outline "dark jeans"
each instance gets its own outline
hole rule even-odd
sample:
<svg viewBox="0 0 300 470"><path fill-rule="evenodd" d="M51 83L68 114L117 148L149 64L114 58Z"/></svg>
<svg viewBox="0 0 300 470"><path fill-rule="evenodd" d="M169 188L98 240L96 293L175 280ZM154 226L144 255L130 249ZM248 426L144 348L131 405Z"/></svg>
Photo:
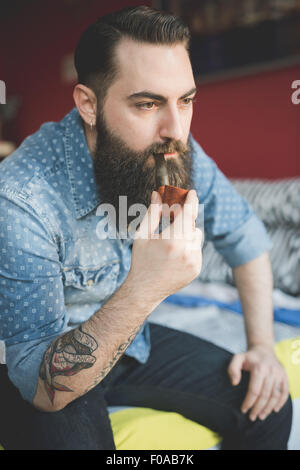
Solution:
<svg viewBox="0 0 300 470"><path fill-rule="evenodd" d="M290 397L279 413L272 413L263 421L257 419L253 424L246 415L240 413L240 407L248 389L249 373L243 372L241 383L235 387L231 385L227 371L232 354L225 350L195 336L151 323L150 327L152 348L150 357L146 364L140 364L134 359L124 355L101 383L85 395L73 401L61 411L53 413L40 412L23 400L8 379L2 365L2 377L0 377L0 441L5 449L101 449L110 450L115 448L107 407L115 405L127 405L145 407L161 410L176 412L215 431L223 437L222 449L263 449L286 450L290 432L292 416L292 405Z"/></svg>

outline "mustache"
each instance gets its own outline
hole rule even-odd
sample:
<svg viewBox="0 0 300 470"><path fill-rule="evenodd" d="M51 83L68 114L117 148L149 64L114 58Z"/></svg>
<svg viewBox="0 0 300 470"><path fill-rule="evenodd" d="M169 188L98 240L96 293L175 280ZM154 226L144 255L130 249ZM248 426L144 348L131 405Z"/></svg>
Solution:
<svg viewBox="0 0 300 470"><path fill-rule="evenodd" d="M164 143L156 143L152 144L149 148L145 150L144 154L147 159L150 156L154 153L161 153L165 154L178 152L176 153L180 154L184 154L188 152L189 150L189 146L184 144L180 141L176 141L172 140L172 141Z"/></svg>
<svg viewBox="0 0 300 470"><path fill-rule="evenodd" d="M141 165L142 168L147 160L155 153L161 153L165 154L178 152L179 157L184 156L191 151L189 142L186 144L179 140L175 140L167 137L164 142L152 143L149 147L142 151L132 151L121 139L108 129L102 112L98 113L96 123L97 137L96 150L105 148L107 152L110 148L110 158L114 159L114 153L115 151L117 156L119 149L126 152L127 160L135 160L137 168ZM121 159L118 159L122 166ZM97 154L101 154L101 150Z"/></svg>

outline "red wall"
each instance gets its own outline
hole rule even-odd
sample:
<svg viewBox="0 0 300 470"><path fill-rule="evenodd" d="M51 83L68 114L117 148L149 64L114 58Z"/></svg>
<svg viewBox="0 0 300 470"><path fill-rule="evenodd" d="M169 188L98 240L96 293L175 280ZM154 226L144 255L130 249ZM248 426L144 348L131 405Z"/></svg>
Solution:
<svg viewBox="0 0 300 470"><path fill-rule="evenodd" d="M300 105L293 105L291 101L291 83L300 77L300 66L201 86L195 106L192 128L193 133L208 154L213 158L228 176L279 178L300 175ZM151 1L135 2L116 0L103 4L95 0L78 1L72 9L65 1L59 0L36 2L29 0L18 14L5 18L0 25L0 58L0 78L6 82L8 95L20 94L22 101L18 116L14 123L6 127L6 136L12 138L19 143L29 134L33 132L45 121L59 120L73 107L72 86L61 83L61 62L63 57L73 51L81 32L99 16L125 6L143 4L151 4Z"/></svg>
<svg viewBox="0 0 300 470"><path fill-rule="evenodd" d="M19 2L23 7L14 15L0 21L0 58L3 56L7 58L8 65L3 74L0 68L0 73L6 82L8 94L17 94L21 96L22 104L16 121L11 131L15 140L19 143L25 137L36 130L43 122L61 119L74 105L72 94L73 86L62 83L61 76L61 69L62 59L67 55L73 52L82 31L91 23L95 21L99 16L126 6L152 3L148 1L135 1L113 0L102 2L98 0L73 0L74 6L70 6L72 0L45 0L41 1L29 0L25 2Z"/></svg>
<svg viewBox="0 0 300 470"><path fill-rule="evenodd" d="M195 136L209 154L214 158L225 173L235 177L254 177L277 178L300 175L300 106L292 103L291 96L294 91L290 88L293 81L300 78L300 66L222 82L201 87L195 106L192 129Z"/></svg>

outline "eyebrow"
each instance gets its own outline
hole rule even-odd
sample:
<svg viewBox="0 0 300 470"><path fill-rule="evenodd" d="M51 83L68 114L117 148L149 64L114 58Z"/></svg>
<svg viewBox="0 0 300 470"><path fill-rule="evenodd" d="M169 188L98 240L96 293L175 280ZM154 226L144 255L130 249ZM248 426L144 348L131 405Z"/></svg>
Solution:
<svg viewBox="0 0 300 470"><path fill-rule="evenodd" d="M140 97L148 98L163 102L166 102L167 100L164 96L156 94L146 90L143 90L143 91L132 94L126 98L129 100L132 100L136 98L142 98ZM179 98L179 99L183 99L187 97L198 90L196 89L198 88L194 87L186 93Z"/></svg>

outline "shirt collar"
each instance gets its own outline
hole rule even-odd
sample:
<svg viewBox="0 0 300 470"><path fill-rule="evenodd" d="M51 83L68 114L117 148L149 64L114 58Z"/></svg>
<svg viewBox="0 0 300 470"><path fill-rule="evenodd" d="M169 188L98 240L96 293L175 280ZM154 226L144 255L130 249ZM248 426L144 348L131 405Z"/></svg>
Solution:
<svg viewBox="0 0 300 470"><path fill-rule="evenodd" d="M90 212L101 203L101 199L96 182L94 170L93 159L88 147L84 131L82 119L76 106L63 118L62 123L65 128L65 155L71 190L73 200L76 219L83 217Z"/></svg>

